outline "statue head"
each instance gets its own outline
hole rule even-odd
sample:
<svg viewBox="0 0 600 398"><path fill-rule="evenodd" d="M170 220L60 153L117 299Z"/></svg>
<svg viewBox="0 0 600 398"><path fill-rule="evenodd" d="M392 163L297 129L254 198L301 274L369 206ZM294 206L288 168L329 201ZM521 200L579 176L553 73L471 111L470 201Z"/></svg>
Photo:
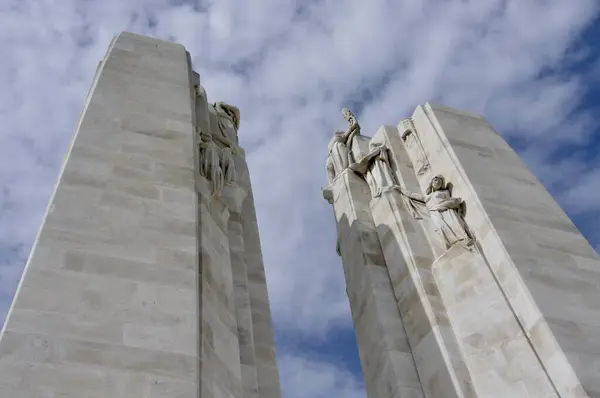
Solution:
<svg viewBox="0 0 600 398"><path fill-rule="evenodd" d="M446 189L445 178L441 175L437 175L432 178L432 179L426 191L426 195L436 191Z"/></svg>

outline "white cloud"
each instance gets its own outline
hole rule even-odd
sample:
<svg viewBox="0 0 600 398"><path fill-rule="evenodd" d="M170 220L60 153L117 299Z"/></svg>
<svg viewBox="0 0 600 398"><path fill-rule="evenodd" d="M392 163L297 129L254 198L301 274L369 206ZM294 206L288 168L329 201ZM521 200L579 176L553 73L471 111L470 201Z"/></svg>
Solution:
<svg viewBox="0 0 600 398"><path fill-rule="evenodd" d="M574 182L562 194L560 198L563 203L575 214L580 214L590 212L598 211L600 202L600 168L594 167L577 174L566 176L569 180Z"/></svg>
<svg viewBox="0 0 600 398"><path fill-rule="evenodd" d="M568 48L597 13L597 3L592 0L580 0L577 5L562 1L509 2L500 0L448 2L434 1L305 1L300 8L297 1L265 0L258 2L220 0L207 7L208 12L196 12L190 1L176 7L165 1L37 1L5 0L0 9L0 77L1 81L0 112L3 118L0 140L0 248L32 243L94 71L112 36L123 29L175 40L186 45L211 100L226 100L242 108L241 143L247 146L275 323L321 339L332 325L351 326L340 261L335 252L335 230L331 208L321 197L320 188L325 182L324 164L327 143L333 131L345 127L339 110L350 102L368 100L359 116L365 135L383 124L394 124L411 113L415 105L430 99L485 115L502 134L523 136L531 145L524 153L533 170L552 185L558 176L575 182L568 192L556 188L562 203L590 211L599 208L597 197L584 203L575 199L595 185L600 177L574 154L563 156L559 165L551 166L547 156L566 142L585 147L593 137L589 129L592 112L573 115L585 92L586 76L563 70L563 61L585 56L585 50L567 53ZM318 377L318 364L282 357L284 388L291 396L320 397L323 391L337 391L333 396L354 397L356 384L336 385L343 372L322 381L321 389L297 390L291 387L310 388L303 377ZM24 258L16 256L10 264L0 268L0 292L16 288L15 276L23 268ZM155 21L150 28L144 21L151 16ZM596 246L600 236L588 236ZM327 368L334 372L341 372L332 364Z"/></svg>
<svg viewBox="0 0 600 398"><path fill-rule="evenodd" d="M280 378L285 381L283 388L283 396L287 398L328 398L333 397L356 398L365 398L364 386L362 380L339 364L335 364L304 357L305 356L286 353L280 356L279 362Z"/></svg>

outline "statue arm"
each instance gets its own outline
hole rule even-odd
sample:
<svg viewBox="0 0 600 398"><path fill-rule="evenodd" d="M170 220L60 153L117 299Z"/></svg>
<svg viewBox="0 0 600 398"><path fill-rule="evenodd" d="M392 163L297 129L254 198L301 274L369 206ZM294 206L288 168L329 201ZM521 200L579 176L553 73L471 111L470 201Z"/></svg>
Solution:
<svg viewBox="0 0 600 398"><path fill-rule="evenodd" d="M349 127L347 134L347 141L348 143L352 141L352 140L355 136L360 134L360 128L358 124L356 122Z"/></svg>
<svg viewBox="0 0 600 398"><path fill-rule="evenodd" d="M341 133L342 142L347 145L353 139L355 135L359 134L360 130L358 124L354 123L349 126L349 127L347 131L339 131L336 133Z"/></svg>
<svg viewBox="0 0 600 398"><path fill-rule="evenodd" d="M450 197L443 202L445 206L449 209L460 210L461 206L463 202L462 198L456 197Z"/></svg>
<svg viewBox="0 0 600 398"><path fill-rule="evenodd" d="M424 195L417 193L409 192L407 191L402 187L398 185L394 185L393 188L398 191L403 195L407 197L416 201L424 203L426 202L426 198Z"/></svg>

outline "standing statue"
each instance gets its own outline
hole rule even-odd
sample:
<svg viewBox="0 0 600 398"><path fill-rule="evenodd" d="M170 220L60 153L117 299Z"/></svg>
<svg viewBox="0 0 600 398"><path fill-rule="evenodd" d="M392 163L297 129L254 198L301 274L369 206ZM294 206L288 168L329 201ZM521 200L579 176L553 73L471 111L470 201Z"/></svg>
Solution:
<svg viewBox="0 0 600 398"><path fill-rule="evenodd" d="M395 184L391 168L387 147L384 142L376 142L372 139L369 143L369 153L360 159L360 161L350 165L349 168L366 180L370 188L373 197L380 197L385 187L391 186Z"/></svg>
<svg viewBox="0 0 600 398"><path fill-rule="evenodd" d="M425 207L437 233L443 240L447 249L458 243L471 250L474 245L474 239L470 233L464 219L464 201L460 198L451 196L450 188L441 174L433 177L426 191L426 195L408 192L402 186L394 185L391 189L398 190L407 200L404 202L409 206L409 210L414 217L421 219L419 212L420 208Z"/></svg>
<svg viewBox="0 0 600 398"><path fill-rule="evenodd" d="M213 196L220 197L225 184L229 184L234 182L236 177L235 164L232 155L237 153L237 146L238 142L237 129L239 128L240 114L237 107L222 102L218 102L213 105L218 117L218 131L210 133L200 131L198 143L199 157L200 161L199 166L199 170L200 174L210 181L212 185Z"/></svg>
<svg viewBox="0 0 600 398"><path fill-rule="evenodd" d="M343 117L348 121L349 126L346 132L338 131L335 133L328 146L329 155L326 164L326 168L329 184L331 184L336 176L342 171L349 167L355 161L351 151L354 137L360 134L360 127L354 114L350 110L343 108L342 113Z"/></svg>
<svg viewBox="0 0 600 398"><path fill-rule="evenodd" d="M360 135L361 133L361 129L356 117L349 109L345 108L343 109L342 110L342 115L349 125L348 129L346 133L353 136L349 139L349 143L351 143L351 138L352 138L356 135ZM349 147L350 149L350 144Z"/></svg>
<svg viewBox="0 0 600 398"><path fill-rule="evenodd" d="M240 112L238 108L224 102L216 102L213 106L218 116L218 124L221 135L215 133L215 139L224 146L234 148L238 143L238 139L237 130L239 129L240 119Z"/></svg>
<svg viewBox="0 0 600 398"><path fill-rule="evenodd" d="M387 146L385 141L375 137L369 141L369 153L363 157L357 162L348 167L366 179L371 191L373 197L380 197L385 187L391 186L395 184L390 162Z"/></svg>
<svg viewBox="0 0 600 398"><path fill-rule="evenodd" d="M370 177L368 181L371 188L372 196L377 197L381 196L384 188L394 184L394 178L392 173L388 151L385 143L378 143L371 140L369 146L372 153L378 150L378 155L374 158L374 162L370 170Z"/></svg>

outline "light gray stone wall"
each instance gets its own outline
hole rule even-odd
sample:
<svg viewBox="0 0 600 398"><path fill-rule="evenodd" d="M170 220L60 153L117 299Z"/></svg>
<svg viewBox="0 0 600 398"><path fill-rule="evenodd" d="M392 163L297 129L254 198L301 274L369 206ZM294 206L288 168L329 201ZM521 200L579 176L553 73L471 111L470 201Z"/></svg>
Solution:
<svg viewBox="0 0 600 398"><path fill-rule="evenodd" d="M472 253L457 245L447 250L438 236L427 227L427 220L422 220L436 258L431 266L432 280L439 291L451 330L454 335L468 371L468 377L477 396L520 396L530 394L537 396L556 396L556 389L539 360L518 320L505 296L505 292L496 280L485 252L479 247ZM475 207L466 185L457 177L461 166L448 161L448 157L439 135L439 129L431 122L430 113L418 108L411 121L427 155L430 166L427 172L417 176L420 187L416 192L424 192L433 176L442 174L453 185L452 196L466 199L468 220L484 214ZM399 126L407 126L402 121Z"/></svg>
<svg viewBox="0 0 600 398"><path fill-rule="evenodd" d="M365 181L350 170L345 170L337 177L332 186L333 194L333 205L335 213L341 253L359 353L368 396L374 398L411 397L424 397L406 332L407 325L403 323L382 249L369 205L370 199L369 187Z"/></svg>
<svg viewBox="0 0 600 398"><path fill-rule="evenodd" d="M122 33L112 44L98 71L73 142L5 324L0 341L0 397L190 397L196 394L198 375L198 307L196 288L197 265L193 147L190 143L193 135L188 61L185 49L180 45Z"/></svg>
<svg viewBox="0 0 600 398"><path fill-rule="evenodd" d="M417 220L409 214L397 195L387 191L381 198L371 199L371 208L400 312L403 320L424 392L427 397L474 397L473 383L464 358L448 316L438 285L435 280L433 266L435 257L431 247L430 238L427 234L422 221ZM398 183L415 192L419 190L412 163L401 142L399 130L392 126L383 126L375 133L374 138L380 135L389 146L390 162Z"/></svg>
<svg viewBox="0 0 600 398"><path fill-rule="evenodd" d="M258 230L258 224L254 204L252 189L250 188L247 196L243 203L242 217L241 221L243 230L244 244L244 256L246 264L248 285L248 293L252 323L251 333L253 337L254 351L259 398L281 398L281 393L276 356L274 334L273 330L264 268Z"/></svg>
<svg viewBox="0 0 600 398"><path fill-rule="evenodd" d="M199 327L200 343L199 354L200 378L199 396L203 398L215 398L223 396L243 397L242 376L240 357L240 347L237 318L238 314L233 268L238 266L235 258L241 249L235 225L235 214L239 214L241 202L245 195L245 191L236 185L224 187L221 197L214 194L212 181L201 174L197 163L195 179L198 196L198 230L197 234L199 255L198 288L201 321ZM202 88L199 76L193 78L198 87L193 108L195 117L194 122L195 129L210 134L218 133L218 126L212 126L211 119L215 119L216 115ZM198 134L194 134L194 147L198 149ZM198 161L203 161L201 155L197 153Z"/></svg>
<svg viewBox="0 0 600 398"><path fill-rule="evenodd" d="M248 200L247 193L250 188L249 181L242 177L238 183L244 187L243 202L231 213L228 226L229 230L231 261L234 285L238 335L239 339L240 361L243 392L243 398L259 398L259 391L254 336L252 310L253 308L250 301L248 266L246 259L246 254L248 243L244 238L244 229L243 220L250 215L245 213L243 204ZM246 163L241 161L236 164L238 176L242 175L247 176L247 171L244 167Z"/></svg>
<svg viewBox="0 0 600 398"><path fill-rule="evenodd" d="M452 170L449 177L456 187L456 196L462 196L468 203L467 220L476 234L484 254L496 279L545 371L560 396L600 396L599 358L598 341L600 322L599 304L600 300L600 258L563 211L505 141L482 118L444 107L434 107L427 104L412 115L418 128L434 130L428 144L439 170Z"/></svg>
<svg viewBox="0 0 600 398"><path fill-rule="evenodd" d="M209 104L198 75L191 70L190 58L183 46L124 32L114 40L100 65L66 160L0 338L0 397L109 397L180 398L199 397L280 398L280 391L266 285L248 171L241 147L233 155L238 173L237 180L226 185L220 195L214 193L212 182L199 173L199 131L213 135L220 126L214 107Z"/></svg>
<svg viewBox="0 0 600 398"><path fill-rule="evenodd" d="M402 120L397 127L382 126L372 138L364 136L348 137L357 120L349 120L349 130L331 141L327 170L330 184L324 191L324 197L333 204L337 221L338 237L366 386L371 397L402 396L385 387L390 379L401 380L400 376L382 371L389 351L372 348L373 340L383 343L388 335L404 343L399 351L412 353L420 394L426 397L600 397L598 336L600 291L600 258L556 203L508 145L483 118L452 109L427 105L417 107L412 117ZM376 306L370 310L368 323L362 321L372 295L386 302L385 318L395 321L378 323L383 316ZM432 196L427 196L432 177L442 175L451 186ZM439 233L441 228L457 231L468 238L460 244ZM460 198L466 206L466 213L453 207L451 198ZM354 158L345 159L344 146L351 146ZM460 221L463 217L475 243L465 233ZM424 207L429 197L439 208ZM375 269L384 270L375 277L370 274Z"/></svg>

